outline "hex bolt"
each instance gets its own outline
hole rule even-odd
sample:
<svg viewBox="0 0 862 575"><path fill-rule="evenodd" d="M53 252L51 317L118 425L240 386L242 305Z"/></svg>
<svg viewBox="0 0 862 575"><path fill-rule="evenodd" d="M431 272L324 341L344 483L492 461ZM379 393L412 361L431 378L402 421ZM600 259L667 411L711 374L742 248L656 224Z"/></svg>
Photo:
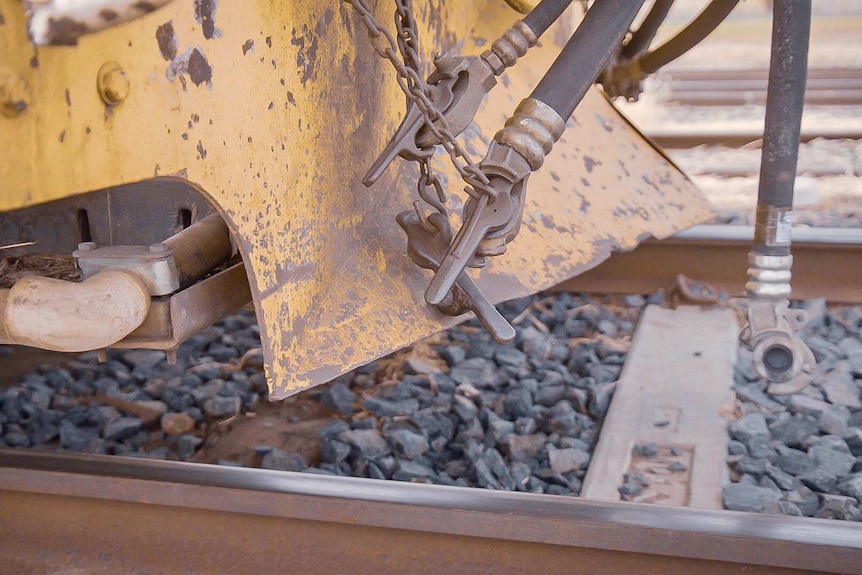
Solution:
<svg viewBox="0 0 862 575"><path fill-rule="evenodd" d="M28 86L24 78L20 75L8 69L0 69L0 114L12 118L16 117L24 111L27 107Z"/></svg>
<svg viewBox="0 0 862 575"><path fill-rule="evenodd" d="M100 96L104 103L111 106L121 103L128 95L130 88L130 83L128 77L120 65L115 62L108 62L103 65L98 72L97 81L97 88Z"/></svg>

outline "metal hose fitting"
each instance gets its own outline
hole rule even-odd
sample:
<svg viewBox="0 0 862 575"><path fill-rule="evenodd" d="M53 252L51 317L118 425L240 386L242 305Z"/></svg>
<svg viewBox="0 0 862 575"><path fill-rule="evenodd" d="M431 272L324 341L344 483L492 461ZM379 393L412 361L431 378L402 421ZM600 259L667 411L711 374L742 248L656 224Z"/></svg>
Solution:
<svg viewBox="0 0 862 575"><path fill-rule="evenodd" d="M504 127L495 135L494 140L500 144L511 147L525 158L533 171L537 170L543 165L545 157L551 150L554 144L561 136L565 129L565 120L559 116L555 110L546 104L534 98L526 98L519 104L514 113L506 122Z"/></svg>
<svg viewBox="0 0 862 575"><path fill-rule="evenodd" d="M745 285L747 296L754 300L766 300L770 301L781 300L789 298L791 293L791 268L793 260L793 256L774 256L749 253L748 281Z"/></svg>
<svg viewBox="0 0 862 575"><path fill-rule="evenodd" d="M505 69L514 65L520 57L524 56L530 48L536 45L538 38L532 29L521 20L517 20L512 27L505 31L502 36L493 42L490 49L484 52L481 57L489 66L496 75L500 75Z"/></svg>

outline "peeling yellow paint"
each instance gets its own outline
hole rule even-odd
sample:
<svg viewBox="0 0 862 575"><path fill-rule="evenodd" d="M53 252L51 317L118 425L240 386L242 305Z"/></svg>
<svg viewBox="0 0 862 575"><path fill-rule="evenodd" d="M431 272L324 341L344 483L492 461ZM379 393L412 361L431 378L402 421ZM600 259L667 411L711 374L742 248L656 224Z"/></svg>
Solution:
<svg viewBox="0 0 862 575"><path fill-rule="evenodd" d="M261 328L267 371L275 398L292 394L457 322L424 305L423 294L431 273L414 267L405 253L406 242L393 217L415 200L416 168L399 159L371 190L361 185L362 175L398 124L405 105L391 68L373 53L364 29L349 7L335 0L219 2L215 19L222 36L206 39L194 16L193 0L177 0L141 18L81 39L78 47L43 47L36 53L28 42L23 4L17 0L1 0L0 50L4 67L22 76L31 90L27 109L15 118L0 116L0 212L173 173L193 184L221 210L234 233L247 268ZM598 92L589 93L541 171L530 177L526 211L530 216L507 254L473 275L493 301L522 296L553 285L600 262L614 249L630 249L645 235L663 236L708 217L708 206L687 179L646 142ZM416 0L424 53L446 49L478 54L517 17L501 0L450 2ZM551 33L493 91L463 141L479 155L559 51L554 39L563 35ZM117 62L129 78L129 95L115 107L106 106L95 89L98 70L107 61ZM445 162L435 161L454 195L462 192L457 176ZM379 20L392 22L391 3L377 2ZM205 58L206 66L190 70L193 58Z"/></svg>

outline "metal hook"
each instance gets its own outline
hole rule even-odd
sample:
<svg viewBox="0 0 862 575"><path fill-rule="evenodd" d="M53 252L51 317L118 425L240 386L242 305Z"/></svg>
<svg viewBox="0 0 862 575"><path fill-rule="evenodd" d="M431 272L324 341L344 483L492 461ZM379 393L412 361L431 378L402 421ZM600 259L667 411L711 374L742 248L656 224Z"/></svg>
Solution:
<svg viewBox="0 0 862 575"><path fill-rule="evenodd" d="M417 182L417 192L421 199L440 213L448 217L449 213L448 209L446 205L447 197L438 178L432 174L427 162L420 162L420 176ZM429 188L433 188L434 194L429 193Z"/></svg>

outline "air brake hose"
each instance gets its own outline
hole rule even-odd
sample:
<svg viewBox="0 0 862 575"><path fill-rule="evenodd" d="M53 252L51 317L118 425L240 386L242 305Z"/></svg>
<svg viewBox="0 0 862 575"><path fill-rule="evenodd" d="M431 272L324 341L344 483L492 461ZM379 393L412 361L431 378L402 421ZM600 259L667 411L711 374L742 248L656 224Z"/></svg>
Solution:
<svg viewBox="0 0 862 575"><path fill-rule="evenodd" d="M639 69L646 75L653 73L687 52L704 39L719 26L735 7L740 0L714 0L687 26L671 39L659 47L641 57L637 60Z"/></svg>
<svg viewBox="0 0 862 575"><path fill-rule="evenodd" d="M543 0L539 4L524 17L522 21L533 31L537 38L541 36L560 16L571 3L573 0Z"/></svg>
<svg viewBox="0 0 862 575"><path fill-rule="evenodd" d="M622 49L621 54L623 60L630 60L635 57L648 50L657 33L659 28L666 18L669 11L673 4L674 0L656 0L647 16Z"/></svg>
<svg viewBox="0 0 862 575"><path fill-rule="evenodd" d="M541 101L551 107L563 119L568 119L618 48L630 26L645 0L597 0L587 12L583 20L545 75L533 91L530 98Z"/></svg>
<svg viewBox="0 0 862 575"><path fill-rule="evenodd" d="M811 0L776 0L774 5L773 36L768 85L764 133L757 205L757 215L753 253L766 256L790 256L790 227L799 142L807 75L807 62L811 17Z"/></svg>

